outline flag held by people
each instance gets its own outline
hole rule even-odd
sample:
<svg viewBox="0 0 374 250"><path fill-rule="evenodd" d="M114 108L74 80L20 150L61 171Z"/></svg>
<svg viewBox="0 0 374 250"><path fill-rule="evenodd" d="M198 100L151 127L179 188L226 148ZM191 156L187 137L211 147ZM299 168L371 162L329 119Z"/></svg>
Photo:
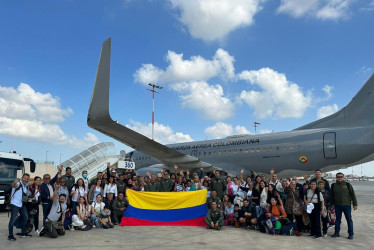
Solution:
<svg viewBox="0 0 374 250"><path fill-rule="evenodd" d="M207 213L206 199L207 195L207 190L202 190L190 192L140 192L131 190L127 190L126 193L128 198L129 204L125 212L120 225L123 226L205 226L204 219Z"/></svg>

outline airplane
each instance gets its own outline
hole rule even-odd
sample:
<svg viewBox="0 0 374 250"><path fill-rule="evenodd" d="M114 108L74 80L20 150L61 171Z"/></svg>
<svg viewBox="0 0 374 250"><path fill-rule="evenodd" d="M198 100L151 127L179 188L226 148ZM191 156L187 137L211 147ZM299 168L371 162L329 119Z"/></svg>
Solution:
<svg viewBox="0 0 374 250"><path fill-rule="evenodd" d="M172 170L175 163L179 169L197 171L202 168L207 172L215 170L220 170L228 174L240 173L241 169L245 169L247 175L251 170L257 173L267 173L273 169L281 177L299 176L312 173L317 169L327 172L360 164L374 160L374 73L347 106L333 114L290 131L256 135L237 135L219 139L163 145L114 121L109 114L109 89L110 69L111 37L103 43L87 119L88 126L131 147L135 151L127 152L126 157L134 161L138 172L159 172L161 168Z"/></svg>

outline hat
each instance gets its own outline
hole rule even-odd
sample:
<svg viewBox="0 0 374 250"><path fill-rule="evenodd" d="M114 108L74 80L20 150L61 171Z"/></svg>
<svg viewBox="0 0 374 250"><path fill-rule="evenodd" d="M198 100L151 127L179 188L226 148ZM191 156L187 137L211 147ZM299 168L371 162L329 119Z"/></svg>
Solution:
<svg viewBox="0 0 374 250"><path fill-rule="evenodd" d="M162 177L162 175L163 174L159 173L158 172L157 177Z"/></svg>
<svg viewBox="0 0 374 250"><path fill-rule="evenodd" d="M307 213L310 214L314 208L314 204L313 203L309 203L309 205L307 205Z"/></svg>

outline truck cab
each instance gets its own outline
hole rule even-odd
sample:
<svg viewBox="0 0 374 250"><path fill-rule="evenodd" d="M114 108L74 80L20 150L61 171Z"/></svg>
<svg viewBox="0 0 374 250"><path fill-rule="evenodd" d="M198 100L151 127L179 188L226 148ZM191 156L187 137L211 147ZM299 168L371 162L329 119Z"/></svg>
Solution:
<svg viewBox="0 0 374 250"><path fill-rule="evenodd" d="M17 177L17 173L19 170L22 171L22 174L25 173L25 167L24 162L29 160L30 164L30 171L33 172L35 171L35 162L31 159L27 158L23 158L22 155L18 154L15 152L0 152L0 209L4 209L7 205L7 200L8 202L11 190L11 186Z"/></svg>

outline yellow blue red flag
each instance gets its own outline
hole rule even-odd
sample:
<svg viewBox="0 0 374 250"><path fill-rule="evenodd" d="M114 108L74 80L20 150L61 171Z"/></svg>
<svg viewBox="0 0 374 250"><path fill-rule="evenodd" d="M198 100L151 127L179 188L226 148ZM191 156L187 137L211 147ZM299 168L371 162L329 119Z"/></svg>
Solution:
<svg viewBox="0 0 374 250"><path fill-rule="evenodd" d="M206 203L207 191L203 190L187 192L140 192L131 190L127 190L126 193L128 198L129 204L125 212L120 225L123 226L205 226L204 219L207 214L207 208Z"/></svg>

